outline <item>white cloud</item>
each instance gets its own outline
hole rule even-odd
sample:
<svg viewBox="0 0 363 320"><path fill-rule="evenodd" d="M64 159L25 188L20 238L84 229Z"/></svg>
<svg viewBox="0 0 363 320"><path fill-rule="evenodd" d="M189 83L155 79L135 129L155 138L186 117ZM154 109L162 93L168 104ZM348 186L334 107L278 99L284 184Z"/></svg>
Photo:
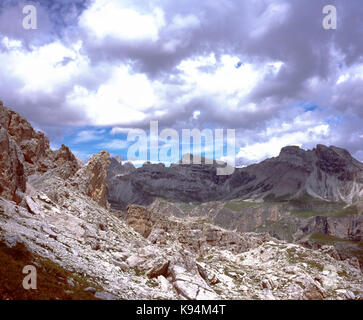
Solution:
<svg viewBox="0 0 363 320"><path fill-rule="evenodd" d="M197 110L193 112L193 117L196 121L198 119L201 113L199 110Z"/></svg>
<svg viewBox="0 0 363 320"><path fill-rule="evenodd" d="M7 99L7 90L15 103L9 106L28 112L27 117L34 111L26 109L29 104L38 112L30 120L35 122L42 117L38 127L75 125L90 126L115 126L111 131L112 135L127 133L129 127L134 128L152 118L179 128L185 124L233 126L243 135L248 129L251 136L240 141L243 148L241 152L250 154L250 158L255 160L274 155L286 144L300 144L319 142L328 135L338 141L348 141L351 133L340 131L341 127L327 128L317 111L300 115L289 107L306 99L314 101L325 114L326 119L340 108L343 112L354 112L359 117L362 101L358 85L363 77L363 66L359 61L349 64L344 56L356 53L352 48L345 52L333 52L330 67L333 71L322 77L325 59L319 59L319 47L311 57L308 46L305 51L292 50L297 56L291 54L285 45L303 43L304 38L293 38L295 30L284 30L293 27L286 18L297 13L292 4L279 0L272 1L267 5L262 1L257 1L244 12L231 10L241 7L230 1L197 3L181 13L177 5L164 6L162 0L144 5L130 1L104 0L93 0L72 28L62 30L67 37L40 45L41 41L33 42L14 40L11 35L0 37L0 77L3 99ZM85 131L75 138L77 142L97 141L97 134ZM215 25L224 12L228 12L231 21ZM357 137L363 133L359 128L354 131ZM233 24L240 16L242 25ZM234 33L241 36L241 44L237 41ZM239 60L244 64L238 68L234 67ZM59 107L60 111L53 114L52 108ZM277 30L286 21L287 27ZM268 40L279 41L279 46ZM326 56L328 61L330 49L327 49ZM285 79L291 79L291 83L285 83ZM339 140L338 135L348 137ZM69 119L74 114L79 118ZM252 13L248 17L242 13ZM118 58L118 48L122 57ZM110 147L117 146L109 142Z"/></svg>
<svg viewBox="0 0 363 320"><path fill-rule="evenodd" d="M79 86L75 86L72 92L67 95L67 103L75 108L83 109L91 121L95 125L109 125L126 124L139 121L146 117L146 111L157 103L157 93L154 87L154 83L147 78L145 74L131 74L130 67L125 65L113 68L112 75L108 81L100 85L96 91L91 91L84 87Z"/></svg>
<svg viewBox="0 0 363 320"><path fill-rule="evenodd" d="M278 24L283 24L287 17L289 13L290 9L290 3L274 2L276 3L270 3L266 8L264 12L256 19L254 27L251 33L251 37L261 37L270 30Z"/></svg>
<svg viewBox="0 0 363 320"><path fill-rule="evenodd" d="M177 30L189 29L199 27L201 22L195 15L190 14L186 16L185 16L178 14L173 18L171 25L168 28L174 31Z"/></svg>
<svg viewBox="0 0 363 320"><path fill-rule="evenodd" d="M22 44L20 40L16 40L10 39L9 38L5 36L2 40L3 45L8 49L12 49L21 48L22 46Z"/></svg>
<svg viewBox="0 0 363 320"><path fill-rule="evenodd" d="M122 150L128 148L129 144L130 143L125 140L117 139L114 139L114 140L103 142L97 145L100 148L112 150Z"/></svg>
<svg viewBox="0 0 363 320"><path fill-rule="evenodd" d="M101 40L107 37L112 37L122 41L137 40L143 40L148 39L154 41L158 40L159 33L159 29L165 25L163 10L156 8L147 14L143 14L132 8L125 7L121 1L96 0L89 9L84 12L80 18L79 26L98 40Z"/></svg>
<svg viewBox="0 0 363 320"><path fill-rule="evenodd" d="M66 47L59 40L39 47L33 47L31 51L26 51L20 46L13 46L13 50L6 52L0 52L0 66L3 73L8 72L11 76L16 78L21 81L23 87L18 87L19 93L25 95L30 93L39 91L51 93L59 89L63 85L68 82L73 78L77 76L88 68L88 61L87 57L81 55L79 52L81 46L80 42L76 42L72 47ZM65 65L60 64L66 58L71 58L70 62Z"/></svg>
<svg viewBox="0 0 363 320"><path fill-rule="evenodd" d="M200 56L182 61L177 68L183 73L179 77L184 81L184 85L188 90L189 96L208 95L217 95L227 102L226 107L235 108L241 99L247 96L260 80L262 80L267 73L272 73L277 74L283 64L280 62L272 62L262 66L245 63L239 69L235 68L236 63L240 61L239 57L228 55L223 55L219 64L213 54L207 56ZM215 68L215 72L210 71L206 72L200 67L211 67Z"/></svg>
<svg viewBox="0 0 363 320"><path fill-rule="evenodd" d="M103 139L103 138L102 134L105 133L105 130L84 130L80 132L79 132L73 140L72 142L75 143L81 143L95 141Z"/></svg>
<svg viewBox="0 0 363 320"><path fill-rule="evenodd" d="M127 128L115 127L111 129L110 133L111 135L124 134L128 134L129 131L133 129L131 128Z"/></svg>
<svg viewBox="0 0 363 320"><path fill-rule="evenodd" d="M282 148L286 146L293 145L301 147L305 144L309 144L320 143L329 133L329 124L321 124L313 127L307 128L305 130L292 132L276 136L273 136L266 141L265 142L253 143L241 148L240 149L237 155L237 158L243 158L248 160L252 162L256 162L268 158L277 156Z"/></svg>

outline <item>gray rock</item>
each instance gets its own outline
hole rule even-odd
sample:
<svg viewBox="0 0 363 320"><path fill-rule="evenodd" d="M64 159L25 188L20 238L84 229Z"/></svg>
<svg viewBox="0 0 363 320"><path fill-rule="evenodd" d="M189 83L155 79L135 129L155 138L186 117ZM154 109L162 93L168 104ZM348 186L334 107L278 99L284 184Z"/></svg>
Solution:
<svg viewBox="0 0 363 320"><path fill-rule="evenodd" d="M0 148L2 156L0 158L0 195L9 200L19 203L22 201L22 193L25 192L26 186L26 180L24 172L24 158L22 153L20 149L13 138L9 135L5 128L0 127Z"/></svg>
<svg viewBox="0 0 363 320"><path fill-rule="evenodd" d="M94 296L99 299L106 300L121 300L118 297L110 293L106 292L96 292Z"/></svg>
<svg viewBox="0 0 363 320"><path fill-rule="evenodd" d="M17 235L11 235L5 234L4 241L5 239L5 244L10 248L15 247L20 241L19 236Z"/></svg>
<svg viewBox="0 0 363 320"><path fill-rule="evenodd" d="M354 300L356 297L354 293L348 290L347 290L345 294L347 298L347 299L352 300Z"/></svg>
<svg viewBox="0 0 363 320"><path fill-rule="evenodd" d="M73 287L74 287L74 283L72 279L67 279L67 284Z"/></svg>
<svg viewBox="0 0 363 320"><path fill-rule="evenodd" d="M86 292L96 293L97 290L93 287L88 287L83 290Z"/></svg>

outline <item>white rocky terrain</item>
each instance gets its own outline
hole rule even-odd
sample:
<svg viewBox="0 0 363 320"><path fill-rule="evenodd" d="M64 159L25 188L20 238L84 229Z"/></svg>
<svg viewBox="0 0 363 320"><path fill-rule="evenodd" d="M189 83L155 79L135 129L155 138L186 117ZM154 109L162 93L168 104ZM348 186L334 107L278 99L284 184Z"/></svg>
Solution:
<svg viewBox="0 0 363 320"><path fill-rule="evenodd" d="M127 206L126 214L110 209L107 199L107 170L111 161L108 152L102 152L92 157L86 165L81 165L66 146L57 151L50 150L48 141L44 135L35 132L27 121L0 104L0 143L2 153L0 159L0 233L1 255L4 250L8 253L23 245L30 254L66 271L67 297L76 298L75 292L79 278L88 282L79 288L99 299L361 299L363 295L363 280L358 260L351 258L341 261L333 247L324 246L316 250L278 240L266 233L249 233L229 230L213 225L208 216L178 217L138 205ZM12 293L12 288L0 289L0 298L20 298ZM15 271L7 268L8 261L0 261L2 273ZM50 292L46 298L52 299L63 298ZM38 276L42 276L42 265L34 262L39 269ZM58 274L54 274L55 280L60 282ZM43 141L42 148L38 149L39 141ZM21 262L21 256L15 257ZM44 290L40 285L38 291Z"/></svg>

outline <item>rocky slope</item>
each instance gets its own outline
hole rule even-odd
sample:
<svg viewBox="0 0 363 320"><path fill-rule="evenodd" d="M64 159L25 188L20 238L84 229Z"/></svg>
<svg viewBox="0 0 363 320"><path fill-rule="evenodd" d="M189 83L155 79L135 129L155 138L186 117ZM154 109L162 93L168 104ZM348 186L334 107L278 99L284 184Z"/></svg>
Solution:
<svg viewBox="0 0 363 320"><path fill-rule="evenodd" d="M192 216L207 217L215 224L225 228L241 232L256 231L268 232L275 237L288 241L296 241L309 234L314 233L323 233L343 239L355 241L363 241L363 216L357 212L356 207L349 207L344 209L344 205L332 203L324 209L318 210L301 210L294 202L256 202L239 200L225 201L213 201L200 204L196 203L191 203L171 202L158 198L148 207L151 209L160 213L173 215L179 217Z"/></svg>
<svg viewBox="0 0 363 320"><path fill-rule="evenodd" d="M360 299L363 295L363 284L362 275L355 259L340 261L332 247L324 246L316 250L278 240L265 233L240 233L212 225L208 219L199 217L178 218L139 206L129 206L126 215L120 218L118 213L108 208L107 200L106 171L111 161L106 151L92 157L82 168L66 146L57 151L48 150L49 154L35 154L31 163L24 155L28 151L27 142L32 143L28 135L21 137L23 130L36 135L29 124L11 111L5 108L0 111L18 119L20 130L15 134L11 134L8 126L1 126L4 144L10 151L8 157L1 157L0 222L0 255L1 259L0 299L32 298L31 293L22 293L21 288L12 289L6 279L14 279L13 275L22 274L22 267L30 263L36 266L40 283L34 298L61 299L84 298L107 299Z"/></svg>
<svg viewBox="0 0 363 320"><path fill-rule="evenodd" d="M115 165L109 168L107 181L109 186L108 198L113 208L124 210L129 203L145 205L164 214L172 214L179 217L190 216L205 216L210 218L213 223L222 227L243 232L266 232L282 240L293 242L300 241L313 234L320 233L351 241L359 242L363 241L363 212L361 203L363 198L363 164L353 158L346 150L332 146L317 145L315 149L306 151L293 146L283 148L279 156L245 168L237 168L231 176L217 176L216 171L218 166L215 162L209 165L204 161L199 165L174 164L169 167L159 164L145 164L140 168L129 171L123 169L122 165L114 160Z"/></svg>

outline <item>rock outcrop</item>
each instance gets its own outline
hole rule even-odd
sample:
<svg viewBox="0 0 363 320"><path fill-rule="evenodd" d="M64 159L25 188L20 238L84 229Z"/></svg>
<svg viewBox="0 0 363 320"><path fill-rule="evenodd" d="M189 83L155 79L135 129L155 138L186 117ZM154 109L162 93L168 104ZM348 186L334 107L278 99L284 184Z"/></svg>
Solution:
<svg viewBox="0 0 363 320"><path fill-rule="evenodd" d="M174 250L168 250L169 258L158 264L156 270L170 281L173 287L180 296L187 299L198 298L197 292L204 293L199 298L212 294L212 290L219 294L219 298L238 299L296 299L315 300L330 299L332 292L339 292L339 299L353 299L358 298L353 291L360 287L340 289L343 273L339 266L343 264L352 268L348 276L360 277L359 264L352 264L349 260L342 262L333 247L323 246L314 250L310 250L298 245L279 241L265 234L245 233L241 234L216 227L201 219L188 217L179 218L151 211L143 207L133 205L127 208L126 221L130 226L153 244L163 248L181 247L184 252L184 260L188 266L188 271L180 266L181 260L173 261L176 253L170 254ZM128 259L135 265L145 263L147 254L143 253ZM193 261L192 256L197 257L197 262Z"/></svg>
<svg viewBox="0 0 363 320"><path fill-rule="evenodd" d="M239 233L224 229L211 224L207 218L203 217L189 218L185 221L166 214L161 214L141 206L134 205L130 205L127 209L125 220L132 228L153 243L164 245L171 239L183 246L188 248L193 253L203 255L207 248L216 247L222 250L228 250L236 254L247 251L261 244L266 241L273 241L273 238L267 234Z"/></svg>
<svg viewBox="0 0 363 320"><path fill-rule="evenodd" d="M38 173L44 173L52 169L59 168L64 164L67 168L62 173L66 180L80 168L74 155L70 152L69 148L63 145L59 150L54 151L50 149L49 140L42 132L36 132L28 121L15 112L5 107L1 103L0 108L0 127L5 129L10 137L13 139L20 149L23 155L24 161L24 167L25 175L28 176Z"/></svg>
<svg viewBox="0 0 363 320"><path fill-rule="evenodd" d="M107 193L107 170L110 164L110 154L105 151L104 151L92 156L90 160L77 172L73 179L72 184L77 185L78 189L95 201L104 208L108 208Z"/></svg>
<svg viewBox="0 0 363 320"><path fill-rule="evenodd" d="M0 196L17 203L21 202L23 196L21 195L25 192L26 186L26 179L24 173L24 158L22 153L20 149L14 140L9 135L5 129L0 127L0 148L1 152L0 157Z"/></svg>
<svg viewBox="0 0 363 320"><path fill-rule="evenodd" d="M325 234L344 239L355 241L363 241L363 216L353 216L344 218L340 218L326 217L317 216L310 220L306 225L302 227L302 231L306 234L319 233Z"/></svg>

